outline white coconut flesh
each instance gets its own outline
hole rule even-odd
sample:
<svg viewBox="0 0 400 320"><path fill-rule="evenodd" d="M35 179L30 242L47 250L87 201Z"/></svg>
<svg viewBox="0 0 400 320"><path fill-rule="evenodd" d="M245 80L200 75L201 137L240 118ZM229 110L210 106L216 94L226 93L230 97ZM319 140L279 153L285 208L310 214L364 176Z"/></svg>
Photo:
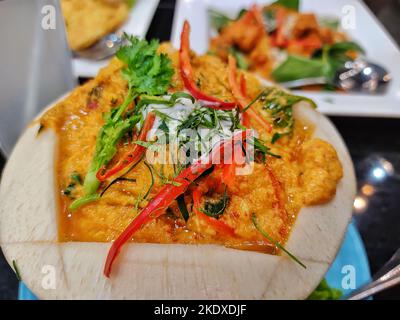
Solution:
<svg viewBox="0 0 400 320"><path fill-rule="evenodd" d="M58 215L56 202L55 157L57 138L53 130L47 130L37 136L39 124L32 124L20 138L4 170L0 188L0 243L8 263L16 262L24 283L41 299L305 299L322 279L334 259L341 244L351 216L353 200L355 193L355 178L352 162L345 144L328 118L302 103L294 107L294 116L315 125L315 136L330 142L336 149L345 174L338 185L335 197L327 204L301 208L285 247L308 267L303 268L284 253L278 256L254 252L231 249L215 245L143 244L127 243L115 263L110 279L104 277L102 269L111 243L68 242L64 243L58 241Z"/></svg>

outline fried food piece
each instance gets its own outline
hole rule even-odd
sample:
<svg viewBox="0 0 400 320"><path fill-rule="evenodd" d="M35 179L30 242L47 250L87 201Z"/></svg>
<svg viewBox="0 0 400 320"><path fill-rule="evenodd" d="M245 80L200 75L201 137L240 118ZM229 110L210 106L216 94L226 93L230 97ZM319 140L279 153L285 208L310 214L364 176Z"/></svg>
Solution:
<svg viewBox="0 0 400 320"><path fill-rule="evenodd" d="M303 13L301 14L297 14L297 18L295 21L292 32L292 38L299 39L299 38L303 38L313 33L319 35L319 27L317 19L315 15L310 13Z"/></svg>
<svg viewBox="0 0 400 320"><path fill-rule="evenodd" d="M129 12L129 7L127 1L123 0L61 0L61 6L66 25L68 42L72 50L81 50L91 46L99 40L105 35L118 29L127 19Z"/></svg>
<svg viewBox="0 0 400 320"><path fill-rule="evenodd" d="M223 60L226 61L232 48L236 48L243 53L245 57L250 64L250 70L257 71L265 77L268 77L271 68L272 60L269 53L270 49L269 39L261 19L257 16L261 14L253 9L249 11L239 19L231 23L221 30L219 36L211 40L211 51Z"/></svg>

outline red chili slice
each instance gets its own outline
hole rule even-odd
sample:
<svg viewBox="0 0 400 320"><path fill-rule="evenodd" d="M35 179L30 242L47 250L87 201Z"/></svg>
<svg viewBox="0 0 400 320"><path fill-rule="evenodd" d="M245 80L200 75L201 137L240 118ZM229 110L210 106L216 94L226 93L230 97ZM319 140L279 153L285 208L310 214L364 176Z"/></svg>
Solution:
<svg viewBox="0 0 400 320"><path fill-rule="evenodd" d="M185 20L182 31L181 36L181 44L179 52L180 70L181 75L186 89L191 93L194 98L198 99L210 104L209 107L221 109L232 109L236 106L236 102L227 102L215 97L213 97L201 91L197 86L193 78L193 70L191 65L190 56L190 40L189 42L190 27L189 22Z"/></svg>
<svg viewBox="0 0 400 320"><path fill-rule="evenodd" d="M139 161L142 156L146 150L146 148L142 146L135 144L132 150L125 154L119 162L113 167L104 173L104 167L100 168L96 175L96 176L99 181L103 181L125 168L130 164ZM155 114L151 112L147 115L142 128L137 140L142 141L146 141L147 134L153 126L155 119Z"/></svg>
<svg viewBox="0 0 400 320"><path fill-rule="evenodd" d="M232 92L235 98L238 102L241 109L244 110L251 102L243 90L243 86L242 82L246 80L241 80L241 84L237 80L237 68L236 59L230 55L228 59L229 74L228 78L230 86L231 86ZM243 114L247 113L250 118L255 120L258 124L264 128L269 132L273 131L272 130L272 125L260 115L253 109L249 107Z"/></svg>

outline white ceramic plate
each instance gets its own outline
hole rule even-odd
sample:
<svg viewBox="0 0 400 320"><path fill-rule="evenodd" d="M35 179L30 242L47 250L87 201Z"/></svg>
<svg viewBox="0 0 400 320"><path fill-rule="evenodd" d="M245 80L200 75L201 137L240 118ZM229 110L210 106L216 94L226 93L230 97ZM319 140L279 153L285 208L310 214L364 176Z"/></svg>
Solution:
<svg viewBox="0 0 400 320"><path fill-rule="evenodd" d="M129 17L125 24L120 29L130 34L138 36L144 38L147 32L155 12L159 3L159 0L137 0L135 4L131 10ZM76 77L92 77L96 76L100 68L104 67L108 64L108 60L96 61L80 58L73 58L73 72Z"/></svg>
<svg viewBox="0 0 400 320"><path fill-rule="evenodd" d="M319 93L303 91L298 91L303 95L313 98L317 103L321 112L331 115L350 116L363 116L400 117L400 82L399 78L400 72L400 49L381 24L361 0L338 0L332 1L310 0L301 0L301 12L313 12L320 16L330 16L343 17L349 10L354 12L355 22L355 28L346 30L350 37L360 44L366 51L369 60L380 64L392 73L393 79L387 91L384 95L341 94L337 93ZM226 1L204 0L177 0L171 38L173 44L176 48L180 42L179 38L184 19L189 19L192 28L191 37L191 48L198 53L203 53L207 51L211 30L206 9L211 8L229 15L234 15L242 8L249 7L252 3L265 4L272 2L268 0L234 0Z"/></svg>

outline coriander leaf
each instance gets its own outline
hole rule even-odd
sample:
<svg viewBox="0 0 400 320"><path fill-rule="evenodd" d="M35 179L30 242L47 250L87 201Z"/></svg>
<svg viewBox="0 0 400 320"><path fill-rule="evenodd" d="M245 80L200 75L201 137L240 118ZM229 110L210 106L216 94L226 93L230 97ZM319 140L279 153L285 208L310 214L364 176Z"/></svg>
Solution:
<svg viewBox="0 0 400 320"><path fill-rule="evenodd" d="M70 207L75 209L86 203L85 199L95 199L95 195L100 183L96 176L99 169L108 164L117 152L117 144L121 138L137 124L142 122L141 108L137 108L131 113L124 114L129 105L140 95L162 95L166 93L170 85L172 76L174 72L171 61L165 54L158 54L157 51L159 44L156 40L149 42L125 34L128 44L120 48L116 54L117 58L124 62L126 66L121 71L123 77L128 81L128 92L122 104L105 115L105 123L97 135L95 150L91 164L85 178L83 187L85 192L85 197L72 203Z"/></svg>
<svg viewBox="0 0 400 320"><path fill-rule="evenodd" d="M149 42L137 38L133 36L129 36L125 34L126 39L130 42L130 44L119 49L116 54L117 58L126 64L128 67L122 70L123 77L128 81L129 86L135 93L140 94L160 95L166 92L170 85L172 76L174 72L171 61L166 54L157 54L159 43L156 39Z"/></svg>

